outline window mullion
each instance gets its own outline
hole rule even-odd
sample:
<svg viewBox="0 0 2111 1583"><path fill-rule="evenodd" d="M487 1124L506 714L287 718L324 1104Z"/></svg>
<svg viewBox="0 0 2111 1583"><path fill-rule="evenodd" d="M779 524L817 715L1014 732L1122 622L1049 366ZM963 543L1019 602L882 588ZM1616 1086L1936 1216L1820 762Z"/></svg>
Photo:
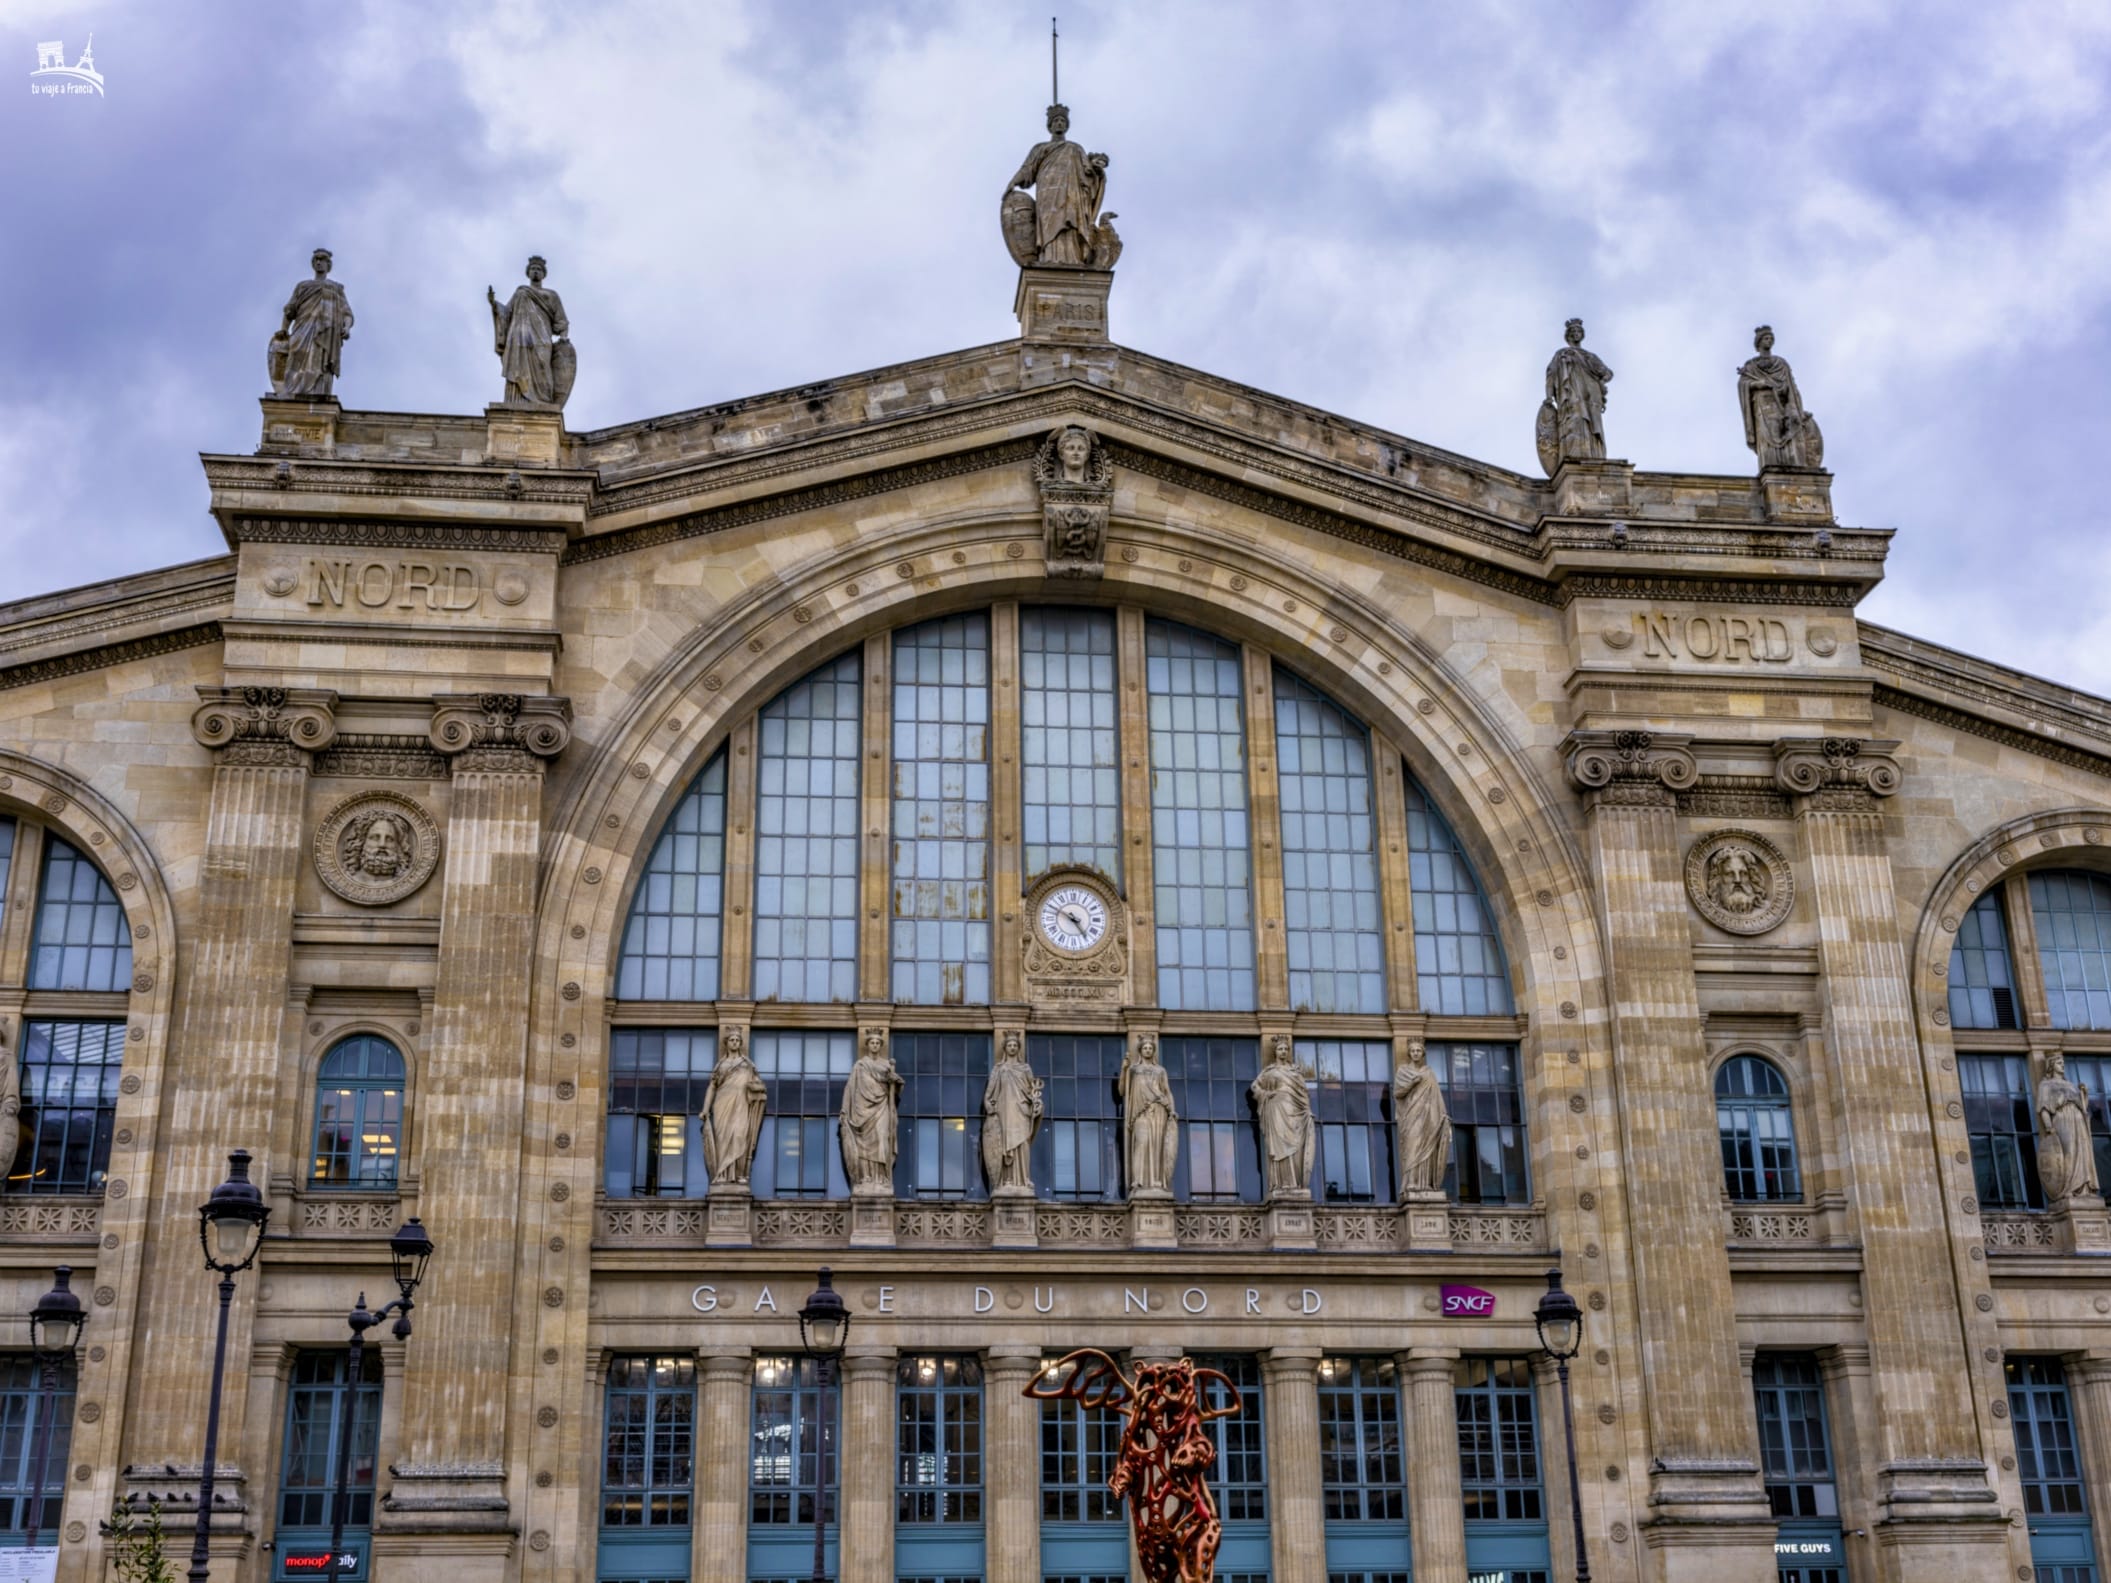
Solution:
<svg viewBox="0 0 2111 1583"><path fill-rule="evenodd" d="M727 745L726 797L720 946L720 999L739 1003L753 998L753 908L755 887L757 748L756 716L751 713L733 729Z"/></svg>
<svg viewBox="0 0 2111 1583"><path fill-rule="evenodd" d="M998 1003L1018 1003L1024 999L1021 935L1023 928L1023 859L1019 645L1019 605L1014 601L995 603L990 612L991 883L990 926L992 934L993 970L992 995Z"/></svg>
<svg viewBox="0 0 2111 1583"><path fill-rule="evenodd" d="M1124 606L1117 611L1117 677L1123 892L1131 916L1131 995L1134 1006L1156 1006L1158 999L1148 696L1145 691L1146 655L1144 612L1135 606Z"/></svg>
<svg viewBox="0 0 2111 1583"><path fill-rule="evenodd" d="M1390 1010L1412 1011L1420 1006L1412 924L1411 868L1402 777L1403 756L1396 745L1374 729L1371 749L1379 770L1375 787L1382 924Z"/></svg>
<svg viewBox="0 0 2111 1583"><path fill-rule="evenodd" d="M1258 1007L1263 1011L1289 1009L1288 961L1283 922L1285 915L1284 877L1280 846L1281 822L1272 667L1268 654L1249 645L1241 649L1247 692L1244 711L1247 737L1248 796L1254 845L1252 870L1256 919L1255 941Z"/></svg>
<svg viewBox="0 0 2111 1583"><path fill-rule="evenodd" d="M28 983L32 934L34 929L45 832L41 826L18 818L4 904L4 914L0 914L0 985L22 986Z"/></svg>
<svg viewBox="0 0 2111 1583"><path fill-rule="evenodd" d="M864 697L860 775L862 817L859 940L859 1000L885 1003L889 1000L892 861L891 845L892 811L891 739L893 723L892 675L893 633L881 633L866 640L863 661Z"/></svg>
<svg viewBox="0 0 2111 1583"><path fill-rule="evenodd" d="M2022 1026L2027 1030L2043 1030L2051 1027L2051 1016L2027 874L2011 873L2003 883L2003 900L2011 957L2010 967L2022 1012Z"/></svg>

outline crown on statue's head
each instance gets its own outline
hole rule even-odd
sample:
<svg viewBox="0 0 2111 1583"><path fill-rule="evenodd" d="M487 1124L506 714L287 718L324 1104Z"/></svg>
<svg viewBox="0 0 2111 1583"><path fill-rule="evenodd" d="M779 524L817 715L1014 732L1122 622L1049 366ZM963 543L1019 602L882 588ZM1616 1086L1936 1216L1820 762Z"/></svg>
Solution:
<svg viewBox="0 0 2111 1583"><path fill-rule="evenodd" d="M1053 103L1047 109L1047 121L1051 129L1059 117L1067 124L1070 114L1068 107L1060 103Z"/></svg>

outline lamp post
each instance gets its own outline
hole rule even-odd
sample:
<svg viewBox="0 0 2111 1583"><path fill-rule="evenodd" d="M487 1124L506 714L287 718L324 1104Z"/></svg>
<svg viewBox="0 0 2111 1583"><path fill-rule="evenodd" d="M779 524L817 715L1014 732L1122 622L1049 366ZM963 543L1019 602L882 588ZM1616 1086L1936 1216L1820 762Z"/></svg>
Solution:
<svg viewBox="0 0 2111 1583"><path fill-rule="evenodd" d="M1572 1296L1563 1289L1560 1268L1547 1272L1548 1289L1539 1302L1534 1317L1543 1351L1555 1362L1559 1380L1565 1431L1574 1541L1576 1583L1589 1583L1590 1576L1580 1504L1580 1482L1573 1425L1568 1365L1580 1349L1583 1328L1581 1311Z"/></svg>
<svg viewBox="0 0 2111 1583"><path fill-rule="evenodd" d="M209 1543L229 1313L235 1288L234 1276L255 1263L271 1211L258 1188L249 1180L250 1152L238 1148L229 1155L230 1175L199 1209L201 1241L208 1269L219 1274L217 1335L208 1407L196 1526L187 1577L190 1583L210 1583Z"/></svg>
<svg viewBox="0 0 2111 1583"><path fill-rule="evenodd" d="M53 1431L52 1426L61 1360L73 1358L86 1317L79 1297L70 1290L71 1267L56 1266L54 1287L36 1301L29 1317L32 1354L41 1369L37 1416L38 1428L24 1549L37 1548Z"/></svg>
<svg viewBox="0 0 2111 1583"><path fill-rule="evenodd" d="M824 1267L819 1273L819 1284L798 1313L803 1352L816 1363L817 1393L817 1420L815 1432L816 1478L811 1583L827 1583L824 1561L824 1533L830 1484L826 1451L831 1420L829 1394L835 1361L844 1349L851 1322L846 1304L832 1286L830 1269Z"/></svg>
<svg viewBox="0 0 2111 1583"><path fill-rule="evenodd" d="M376 1311L367 1310L363 1291L348 1318L351 1336L348 1348L344 1408L340 1430L327 1573L330 1583L337 1583L350 1498L349 1478L354 1446L358 1390L363 1377L365 1333L393 1314L398 1315L391 1331L400 1342L412 1334L410 1317L416 1291L435 1246L417 1217L409 1217L390 1239L393 1278L401 1295Z"/></svg>

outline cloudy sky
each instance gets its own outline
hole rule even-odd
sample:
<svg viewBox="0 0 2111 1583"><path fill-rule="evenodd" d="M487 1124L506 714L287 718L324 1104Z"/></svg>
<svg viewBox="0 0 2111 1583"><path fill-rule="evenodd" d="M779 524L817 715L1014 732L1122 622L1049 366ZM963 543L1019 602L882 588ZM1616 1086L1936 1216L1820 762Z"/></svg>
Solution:
<svg viewBox="0 0 2111 1583"><path fill-rule="evenodd" d="M1766 319L1824 428L1842 521L1898 528L1889 580L1863 607L1871 618L2069 683L2111 694L2111 521L2101 463L2111 452L2111 5L2054 1L1662 3L1061 3L1064 91L1078 139L1113 156L1108 197L1127 245L1111 310L1120 342L1510 467L1534 470L1531 432L1544 364L1572 313L1617 374L1607 421L1612 450L1644 468L1747 472L1732 373ZM994 220L1002 184L1040 132L1047 91L1047 0L823 0L455 5L0 1L0 62L19 75L0 120L0 481L0 600L220 552L195 453L254 448L266 342L313 245L330 245L358 318L338 392L349 407L471 413L500 392L483 289L509 290L530 250L548 256L581 352L569 423L586 429L1008 337L1014 274ZM70 60L92 32L105 95L56 99L22 93L40 40L63 39Z"/></svg>

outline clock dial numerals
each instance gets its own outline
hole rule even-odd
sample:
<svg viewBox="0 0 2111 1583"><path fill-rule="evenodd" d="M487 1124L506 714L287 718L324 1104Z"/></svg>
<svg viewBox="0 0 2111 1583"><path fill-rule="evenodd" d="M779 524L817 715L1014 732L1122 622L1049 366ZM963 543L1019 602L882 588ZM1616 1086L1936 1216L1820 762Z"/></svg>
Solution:
<svg viewBox="0 0 2111 1583"><path fill-rule="evenodd" d="M1073 952L1089 950L1104 938L1108 925L1107 907L1099 895L1084 886L1066 885L1055 889L1046 896L1039 911L1038 925L1043 938L1055 948Z"/></svg>

